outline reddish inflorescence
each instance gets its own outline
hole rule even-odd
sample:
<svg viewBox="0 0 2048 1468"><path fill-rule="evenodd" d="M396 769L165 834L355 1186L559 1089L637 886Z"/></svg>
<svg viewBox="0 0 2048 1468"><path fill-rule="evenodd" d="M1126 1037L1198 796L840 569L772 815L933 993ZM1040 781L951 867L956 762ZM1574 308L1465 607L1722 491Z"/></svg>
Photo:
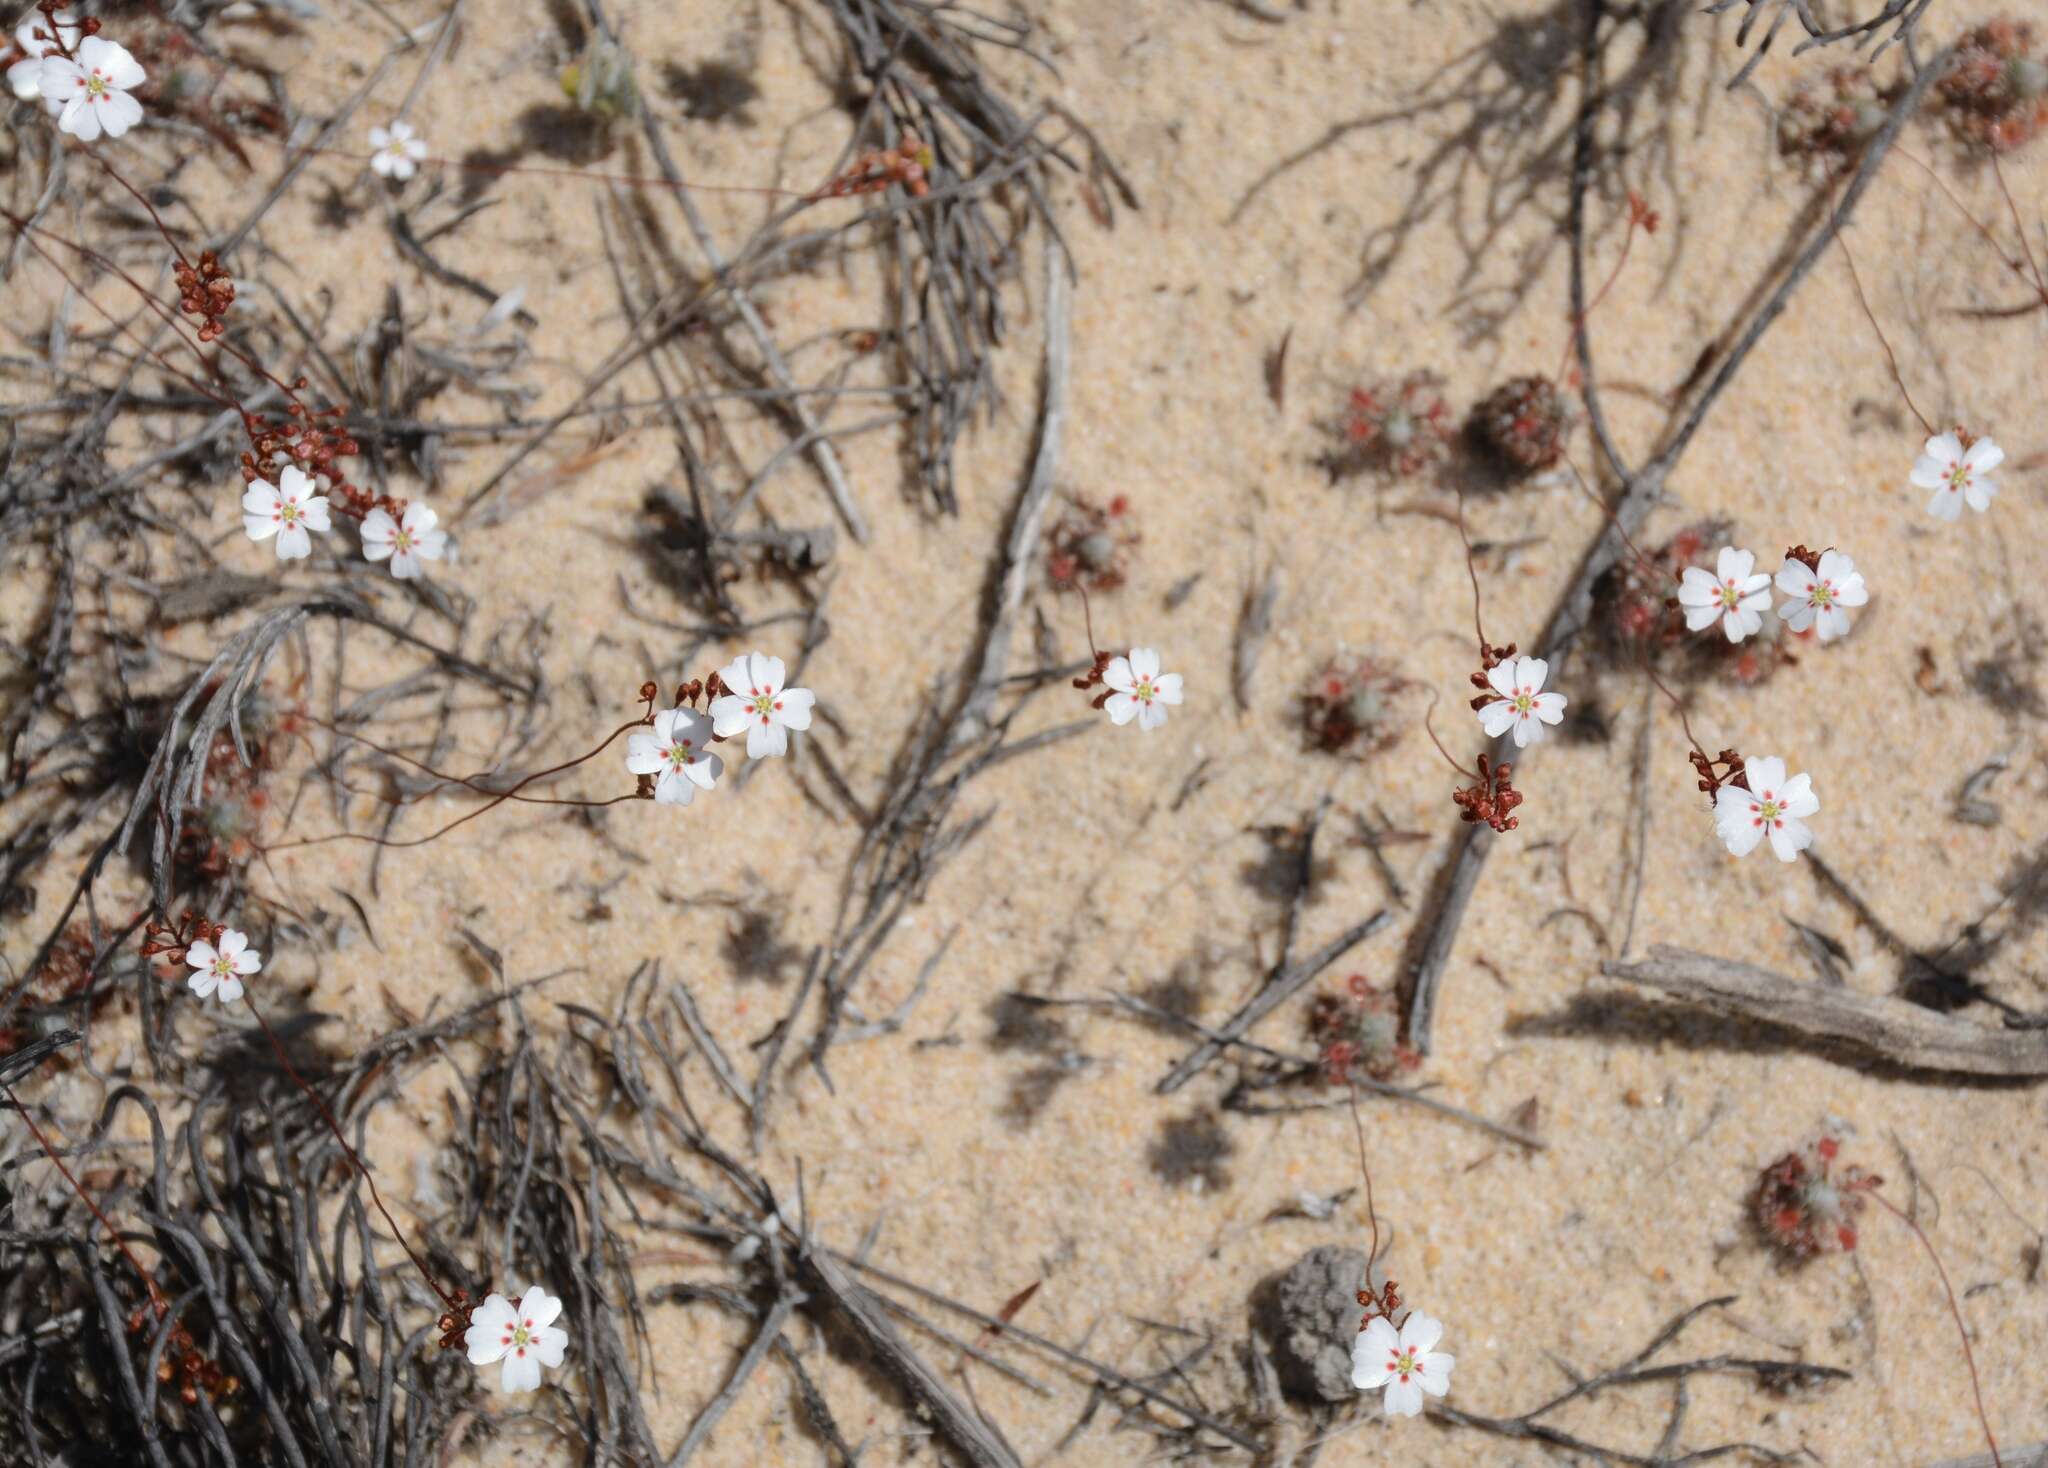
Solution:
<svg viewBox="0 0 2048 1468"><path fill-rule="evenodd" d="M1512 813L1524 800L1523 793L1514 789L1511 784L1512 766L1508 761L1491 768L1488 754L1477 756L1478 780L1471 786L1453 792L1452 800L1460 809L1461 820L1467 823L1485 823L1497 832L1503 833L1518 828L1519 820Z"/></svg>
<svg viewBox="0 0 2048 1468"><path fill-rule="evenodd" d="M1852 164L1884 124L1890 99L1887 89L1880 87L1868 65L1834 67L1817 81L1803 82L1788 99L1778 118L1778 144L1781 155L1820 163L1833 170Z"/></svg>
<svg viewBox="0 0 2048 1468"><path fill-rule="evenodd" d="M1344 994L1326 993L1319 996L1309 1015L1310 1034L1318 1046L1324 1082L1343 1086L1360 1078L1385 1081L1420 1064L1421 1056L1401 1041L1399 1009L1393 991L1374 986L1362 975L1350 976Z"/></svg>
<svg viewBox="0 0 2048 1468"><path fill-rule="evenodd" d="M1124 584L1131 550L1140 540L1128 498L1119 494L1102 507L1081 496L1071 496L1065 509L1048 531L1047 575L1053 587L1064 592L1082 586L1091 591L1110 591Z"/></svg>
<svg viewBox="0 0 2048 1468"><path fill-rule="evenodd" d="M1865 1194L1881 1185L1882 1179L1853 1166L1837 1169L1840 1140L1825 1133L1804 1148L1786 1154L1763 1169L1751 1194L1752 1219L1761 1236L1788 1262L1804 1262L1826 1252L1854 1250L1857 1243L1856 1218L1866 1204Z"/></svg>
<svg viewBox="0 0 2048 1468"><path fill-rule="evenodd" d="M197 267L180 260L173 269L180 294L180 309L201 322L196 336L201 343L211 342L225 332L224 318L235 298L234 281L212 250L202 252Z"/></svg>
<svg viewBox="0 0 2048 1468"><path fill-rule="evenodd" d="M1412 475L1443 457L1451 438L1450 410L1441 394L1442 380L1432 372L1418 370L1397 383L1379 382L1353 389L1338 428L1339 445L1325 461L1333 478L1343 478L1369 470L1388 475Z"/></svg>
<svg viewBox="0 0 2048 1468"><path fill-rule="evenodd" d="M912 197L923 198L929 193L929 177L935 166L935 153L914 134L906 133L895 146L870 151L859 156L843 171L812 197L816 199L840 197L881 191L892 184L901 185Z"/></svg>
<svg viewBox="0 0 2048 1468"><path fill-rule="evenodd" d="M1510 379L1474 407L1465 429L1473 446L1509 475L1521 476L1552 467L1562 459L1574 417L1570 400L1549 377L1527 376Z"/></svg>
<svg viewBox="0 0 2048 1468"><path fill-rule="evenodd" d="M1311 746L1328 753L1351 752L1362 755L1389 745L1397 735L1393 718L1393 696L1404 684L1393 672L1369 658L1331 660L1303 695L1303 721Z"/></svg>
<svg viewBox="0 0 2048 1468"><path fill-rule="evenodd" d="M171 1325L156 1367L157 1381L167 1386L173 1386L186 1406L195 1405L201 1392L216 1403L238 1391L239 1380L201 1352L190 1330L180 1321ZM156 1328L159 1319L148 1304L132 1311L128 1324L131 1333L141 1335Z"/></svg>
<svg viewBox="0 0 2048 1468"><path fill-rule="evenodd" d="M1957 47L1954 62L1939 84L1939 95L1954 128L1962 137L2001 153L2016 150L2048 128L2048 64L2035 54L2035 31L2031 23L2002 19L1984 23L1967 32Z"/></svg>

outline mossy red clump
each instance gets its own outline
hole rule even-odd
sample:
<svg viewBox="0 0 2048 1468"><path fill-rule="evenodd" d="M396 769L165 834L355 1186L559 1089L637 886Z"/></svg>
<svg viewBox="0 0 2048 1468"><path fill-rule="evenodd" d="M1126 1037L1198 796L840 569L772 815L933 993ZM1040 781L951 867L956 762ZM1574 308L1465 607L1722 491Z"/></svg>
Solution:
<svg viewBox="0 0 2048 1468"><path fill-rule="evenodd" d="M1351 975L1344 992L1319 995L1310 1013L1310 1033L1318 1046L1325 1084L1347 1085L1361 1078L1384 1082L1420 1064L1421 1056L1401 1040L1399 1007L1392 989L1376 987L1362 975Z"/></svg>
<svg viewBox="0 0 2048 1468"><path fill-rule="evenodd" d="M1369 658L1334 658L1314 677L1302 698L1303 728L1311 747L1327 753L1350 753L1361 756L1389 745L1396 737L1394 696L1404 684L1391 670Z"/></svg>
<svg viewBox="0 0 2048 1468"><path fill-rule="evenodd" d="M1451 411L1441 393L1442 379L1427 370L1411 373L1399 381L1377 381L1352 389L1344 412L1333 427L1337 443L1323 463L1335 480L1370 471L1390 477L1410 476L1443 459L1452 437Z"/></svg>
<svg viewBox="0 0 2048 1468"><path fill-rule="evenodd" d="M1858 1240L1856 1221L1867 1202L1865 1195L1882 1184L1882 1179L1854 1166L1839 1166L1840 1140L1825 1132L1805 1147L1785 1154L1762 1170L1750 1196L1751 1218L1761 1238L1788 1263L1804 1263L1824 1253L1855 1250Z"/></svg>
<svg viewBox="0 0 2048 1468"><path fill-rule="evenodd" d="M1958 43L1953 64L1938 85L1938 96L1953 128L1964 138L1998 153L2013 152L2048 129L2048 63L2036 51L2036 34L2032 23L1999 18L1971 28Z"/></svg>
<svg viewBox="0 0 2048 1468"><path fill-rule="evenodd" d="M1118 494L1102 507L1083 497L1074 495L1048 532L1047 576L1054 589L1064 591L1082 587L1092 591L1110 591L1122 586L1128 573L1129 561L1140 539L1128 497Z"/></svg>
<svg viewBox="0 0 2048 1468"><path fill-rule="evenodd" d="M1472 445L1501 471L1515 478L1553 467L1562 460L1575 415L1571 400L1549 377L1525 376L1508 380L1475 406L1466 424L1466 435Z"/></svg>

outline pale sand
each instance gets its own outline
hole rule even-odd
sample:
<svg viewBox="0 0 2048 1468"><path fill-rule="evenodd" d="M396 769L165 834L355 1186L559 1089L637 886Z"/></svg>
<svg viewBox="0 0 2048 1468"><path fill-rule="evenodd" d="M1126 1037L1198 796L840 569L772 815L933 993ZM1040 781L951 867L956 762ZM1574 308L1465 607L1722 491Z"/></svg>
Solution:
<svg viewBox="0 0 2048 1468"><path fill-rule="evenodd" d="M1445 694L1436 722L1468 757L1479 745L1457 693L1471 665L1468 582L1453 530L1436 519L1382 513L1427 485L1330 487L1319 425L1355 380L1434 367L1461 409L1506 375L1551 371L1564 342L1561 171L1500 232L1469 277L1460 243L1484 227L1483 159L1354 310L1362 239L1397 217L1430 150L1466 124L1460 103L1355 134L1281 176L1223 220L1266 169L1328 128L1499 68L1474 59L1500 12L1530 7L1324 3L1265 27L1221 4L1056 0L1041 11L1058 77L1012 59L997 67L1075 108L1142 196L1105 231L1076 206L1062 213L1079 272L1062 487L1130 496L1143 525L1129 585L1095 607L1105 645L1157 645L1189 690L1164 730L1103 726L981 777L965 809L995 811L982 837L945 870L868 971L857 1004L871 1018L909 994L934 950L953 942L901 1034L834 1050L834 1092L793 1072L759 1166L787 1195L799 1160L815 1225L851 1248L880 1219L877 1261L989 1309L1042 1280L1020 1323L1137 1373L1156 1371L1192 1343L1136 1322L1155 1320L1219 1337L1182 1389L1216 1406L1245 1400L1236 1352L1259 1281L1321 1243L1364 1245L1356 1197L1326 1223L1264 1217L1303 1189L1328 1194L1357 1182L1342 1112L1226 1120L1228 1187L1170 1190L1144 1164L1161 1123L1208 1110L1231 1069L1221 1064L1169 1099L1153 1095L1182 1042L1093 1010L1063 1012L1073 1051L1088 1057L1032 1127L1005 1119L1011 1084L1039 1058L989 1047L989 1002L1013 987L1085 996L1133 989L1208 951L1212 1022L1248 992L1275 951L1279 909L1240 879L1265 854L1254 827L1289 822L1329 795L1432 837L1391 859L1410 892L1424 888L1454 824L1448 772L1417 727L1369 764L1304 753L1294 731L1294 693L1332 651L1377 652ZM1749 1239L1741 1200L1757 1168L1838 1116L1854 1126L1853 1157L1907 1188L1900 1147L1940 1202L1926 1217L1966 1305L1985 1392L2002 1443L2047 1438L2048 1291L2023 1266L2048 1221L2039 1091L1877 1078L1803 1053L1514 1032L1593 984L1603 954L1575 904L1618 941L1636 684L1610 674L1603 700L1617 723L1609 746L1545 747L1523 765L1523 828L1501 846L1443 985L1434 1051L1421 1073L1447 1101L1503 1117L1528 1096L1549 1149L1533 1157L1464 1126L1383 1101L1367 1105L1374 1184L1406 1300L1445 1321L1464 1410L1509 1417L1643 1345L1664 1319L1698 1300L1739 1300L1695 1324L1675 1354L1790 1352L1855 1373L1818 1400L1775 1400L1740 1378L1694 1377L1682 1446L1750 1439L1829 1464L1921 1464L1983 1448L1939 1287L1905 1230L1873 1211L1857 1253L1782 1271ZM1847 642L1804 655L1766 687L1707 695L1693 715L1709 749L1732 743L1813 770L1826 855L1909 942L1939 947L2043 836L2038 720L2009 719L1966 692L1966 669L2008 636L2048 571L2037 410L2046 314L1981 324L1949 308L2012 301L2020 288L1937 195L1896 158L1867 200L1851 237L1877 313L1923 406L1998 434L2013 458L1990 516L1938 526L1904 480L1920 435L1852 414L1898 400L1838 256L1824 262L1720 403L1653 519L1650 537L1707 513L1774 564L1790 542L1841 544L1876 589ZM663 898L746 891L787 903L786 941L807 946L829 932L839 872L858 835L770 769L687 810L612 811L604 830L633 864L574 825L498 811L456 838L387 856L371 910L380 949L292 955L276 971L310 984L347 1049L389 1026L386 991L415 1008L478 997L458 923L504 951L513 978L573 967L548 994L605 1010L641 960L658 955L742 1056L793 992L734 980L719 959L726 913ZM909 503L899 445L887 434L847 441L847 471L874 531L865 547L843 543L810 684L854 738L824 733L833 757L864 796L877 787L921 689L959 666L986 558L1028 463L1040 346L1037 236L1015 292L1003 411L960 460L961 515L935 520ZM1595 319L1608 412L1639 456L1665 419L1650 395L1674 388L1754 284L1812 189L1770 150L1756 97L1719 88L1737 64L1732 25L1688 15L1669 166L1641 181L1664 222ZM461 563L440 578L477 600L476 627L546 614L544 665L557 691L551 752L617 723L642 678L687 675L617 601L691 620L622 542L649 483L680 481L666 428L640 429L594 468L463 530ZM1669 707L1656 707L1649 840L1634 936L1809 971L1785 915L1842 937L1876 991L1897 966L1806 871L1714 842ZM504 203L435 250L501 287L522 284L541 324L524 375L559 402L619 337L596 221L603 184L511 177L491 189ZM421 281L369 209L356 230L322 232L315 209L328 159L273 213L259 237L289 262L301 300L331 294L330 334L364 326L398 281L423 332L460 329L483 303ZM536 7L471 9L461 45L409 115L438 151L506 141L524 107L555 97L560 45ZM762 7L756 126L670 128L678 162L694 179L766 180L780 128L798 121L781 179L806 188L824 175L845 135L781 7ZM1476 538L1542 537L1485 569L1488 630L1532 639L1599 515L1567 480L1474 503ZM653 1312L654 1419L671 1444L724 1379L745 1335L703 1307ZM1416 1424L1384 1425L1374 1403L1295 1438L1343 1430L1318 1461L1530 1464L1537 1446ZM796 1333L849 1437L876 1439L868 1462L930 1461L921 1429L878 1379ZM772 1361L697 1462L819 1462L788 1385ZM864 255L763 296L784 342L873 318L875 262ZM619 6L642 71L696 63L745 29L731 6ZM361 82L359 61L335 64L344 36L384 34L369 18L233 43L286 70L308 106L336 101ZM974 1391L1028 1464L1047 1460L1086 1388L1040 1398L981 1368ZM251 880L288 904L365 891L366 858L351 847L283 853ZM1285 595L1243 715L1228 691L1233 628L1246 581L1278 565ZM1366 854L1345 848L1302 926L1310 948L1387 901ZM1559 1425L1648 1452L1670 1392L1662 1386L1565 1413ZM1105 1411L1056 1460L1087 1468L1149 1461L1150 1438ZM2045 943L2037 931L1986 973L2008 1001L2038 1011ZM1956 786L2002 754L2002 825L1949 817ZM780 474L762 496L785 525L829 515L815 475ZM1407 919L1367 941L1322 985L1393 974ZM1567 130L1577 93L1567 74L1520 119L1547 140ZM451 508L501 460L480 447L453 461L436 502ZM2006 172L2031 221L2048 191L2048 144ZM1081 655L1080 607L1034 585L1065 658ZM700 196L727 241L748 230L763 201ZM1264 391L1260 358L1292 327L1285 412ZM1086 699L1061 688L1040 696L1023 731L1082 716ZM474 1461L573 1460L516 1431ZM1469 306L1527 293L1493 337L1464 332ZM1597 203L1593 277L1614 258L1618 199ZM1772 98L1826 62L1770 60L1757 77ZM384 1174L412 1176L389 1113L372 1144ZM360 118L389 115L414 65L402 60ZM1257 1033L1296 1048L1306 999ZM737 1139L744 1127L697 1071L702 1105ZM1973 210L1997 216L1988 174L1958 178ZM1915 687L1916 649L1931 649L1940 695ZM1905 138L1915 157L1948 157L1931 126ZM587 426L560 434L535 465L582 448ZM1207 759L1214 779L1173 812L1182 783ZM421 1078L418 1115L437 1119L440 1078ZM232 544L231 563L258 572L267 548ZM1161 599L1185 575L1202 578L1177 611ZM572 787L610 794L607 760ZM475 418L482 408L452 395L429 407ZM752 611L776 605L765 587L741 588ZM233 528L225 486L209 534Z"/></svg>

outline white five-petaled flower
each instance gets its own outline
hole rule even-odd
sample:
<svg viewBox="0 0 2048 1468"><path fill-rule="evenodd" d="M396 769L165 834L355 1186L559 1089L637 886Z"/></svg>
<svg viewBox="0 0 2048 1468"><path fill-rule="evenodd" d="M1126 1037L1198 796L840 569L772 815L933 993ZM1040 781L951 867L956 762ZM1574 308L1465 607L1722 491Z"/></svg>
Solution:
<svg viewBox="0 0 2048 1468"><path fill-rule="evenodd" d="M715 733L723 739L747 730L747 751L750 759L784 755L788 749L787 730L808 730L815 700L811 690L785 687L786 667L780 658L750 652L719 671L719 679L729 691L708 705Z"/></svg>
<svg viewBox="0 0 2048 1468"><path fill-rule="evenodd" d="M1113 724L1121 726L1135 718L1141 730L1148 731L1168 721L1167 707L1181 705L1183 697L1183 677L1178 674L1161 674L1158 653L1150 648L1132 648L1128 658L1113 657L1104 670L1103 681L1111 691L1104 704Z"/></svg>
<svg viewBox="0 0 2048 1468"><path fill-rule="evenodd" d="M694 709L679 707L656 713L652 733L636 732L629 736L626 766L630 773L656 776L655 797L658 803L688 805L698 789L710 790L724 769L720 756L710 752L713 732L712 722Z"/></svg>
<svg viewBox="0 0 2048 1468"><path fill-rule="evenodd" d="M40 83L43 56L55 49L48 24L40 13L33 12L18 25L15 34L16 45L23 53L23 58L7 68L7 80L15 98L32 101L42 95ZM74 11L66 9L56 12L56 34L66 48L75 50L81 37ZM56 104L49 107L53 113L60 109Z"/></svg>
<svg viewBox="0 0 2048 1468"><path fill-rule="evenodd" d="M260 972L260 953L248 948L246 935L236 930L226 929L221 933L218 947L204 940L196 940L187 947L186 961L195 971L188 977L189 987L202 999L218 994L223 1004L241 998L244 991L242 979Z"/></svg>
<svg viewBox="0 0 2048 1468"><path fill-rule="evenodd" d="M328 532L331 528L327 498L313 492L316 487L312 479L296 466L288 465L282 469L277 485L261 479L250 482L242 499L245 533L256 542L275 536L278 559L304 558L310 554L310 531Z"/></svg>
<svg viewBox="0 0 2048 1468"><path fill-rule="evenodd" d="M1812 792L1810 775L1803 773L1788 779L1783 759L1768 757L1745 761L1748 790L1726 783L1716 793L1716 832L1733 855L1744 856L1768 836L1773 851L1782 862L1792 862L1814 839L1803 818L1817 813L1820 804Z"/></svg>
<svg viewBox="0 0 2048 1468"><path fill-rule="evenodd" d="M58 107L59 128L89 143L103 135L118 138L142 119L143 108L128 92L144 83L147 73L125 48L97 36L87 36L75 48L75 60L54 53L43 56L37 84L47 105Z"/></svg>
<svg viewBox="0 0 2048 1468"><path fill-rule="evenodd" d="M507 1297L493 1292L475 1309L464 1338L469 1360L479 1367L502 1361L501 1389L511 1394L534 1391L541 1385L541 1367L560 1367L568 1342L567 1332L553 1324L562 1311L562 1302L537 1285L528 1289L516 1306Z"/></svg>
<svg viewBox="0 0 2048 1468"><path fill-rule="evenodd" d="M441 560L446 550L446 534L438 529L436 512L418 502L408 506L401 519L395 519L383 508L371 509L362 522L361 535L365 557L372 561L390 560L392 574L399 579L414 579L422 574L421 560Z"/></svg>
<svg viewBox="0 0 2048 1468"><path fill-rule="evenodd" d="M1868 598L1864 579L1849 557L1831 549L1821 553L1817 571L1798 559L1787 560L1775 577L1778 589L1792 598L1780 604L1778 615L1792 631L1802 633L1813 626L1822 642L1847 634L1850 621L1844 608L1863 606Z"/></svg>
<svg viewBox="0 0 2048 1468"><path fill-rule="evenodd" d="M1446 1395L1455 1357L1433 1349L1444 1333L1442 1323L1417 1311L1408 1315L1398 1332L1386 1318L1375 1316L1354 1341L1352 1378L1355 1388L1368 1391L1385 1387L1384 1410L1388 1416L1415 1416L1422 1410L1425 1392L1438 1397Z"/></svg>
<svg viewBox="0 0 2048 1468"><path fill-rule="evenodd" d="M403 121L394 121L389 128L371 126L368 136L373 152L370 166L379 176L404 181L414 176L419 162L425 159L428 151L426 143L415 135L414 129Z"/></svg>
<svg viewBox="0 0 2048 1468"><path fill-rule="evenodd" d="M1519 657L1500 661L1486 673L1488 683L1500 697L1483 704L1476 712L1485 733L1493 739L1512 729L1515 744L1520 749L1543 738L1544 726L1560 724L1568 700L1563 694L1542 691L1549 670L1546 659Z"/></svg>
<svg viewBox="0 0 2048 1468"><path fill-rule="evenodd" d="M1753 571L1755 555L1730 546L1719 549L1716 575L1698 566L1684 568L1678 598L1689 630L1700 631L1719 621L1731 644L1757 633L1762 625L1761 613L1769 608L1771 576Z"/></svg>
<svg viewBox="0 0 2048 1468"><path fill-rule="evenodd" d="M2004 460L2004 451L1989 437L1978 438L1966 449L1957 433L1951 432L1928 438L1910 476L1914 486L1933 491L1926 509L1937 518L1952 521L1958 518L1965 501L1975 512L1986 512L1998 487L1988 474Z"/></svg>

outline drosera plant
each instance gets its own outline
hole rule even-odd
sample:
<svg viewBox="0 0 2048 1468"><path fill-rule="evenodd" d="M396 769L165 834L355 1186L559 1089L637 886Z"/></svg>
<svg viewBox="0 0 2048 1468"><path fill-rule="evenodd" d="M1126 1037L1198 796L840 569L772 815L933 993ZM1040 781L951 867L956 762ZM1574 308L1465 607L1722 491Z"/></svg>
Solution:
<svg viewBox="0 0 2048 1468"><path fill-rule="evenodd" d="M1399 736L1395 696L1408 684L1391 669L1370 656L1348 657L1333 657L1311 680L1301 697L1301 714L1304 734L1310 747L1328 754L1344 754L1361 758L1391 745Z"/></svg>
<svg viewBox="0 0 2048 1468"><path fill-rule="evenodd" d="M1871 1192L1882 1184L1882 1178L1841 1160L1841 1126L1831 1126L1800 1147L1787 1152L1762 1169L1751 1188L1748 1207L1750 1220L1758 1235L1786 1265L1803 1265L1825 1253L1853 1251L1858 1243L1857 1221Z"/></svg>
<svg viewBox="0 0 2048 1468"><path fill-rule="evenodd" d="M1442 1322L1421 1312L1407 1309L1390 1270L1383 1276L1369 1268L1365 1285L1355 1295L1363 1314L1352 1348L1352 1383L1359 1391L1383 1391L1383 1411L1389 1417L1412 1417L1421 1413L1426 1396L1447 1396L1456 1357L1435 1349L1445 1335ZM1379 1228L1356 1084L1348 1082L1350 1108L1371 1236L1368 1261L1380 1258Z"/></svg>
<svg viewBox="0 0 2048 1468"><path fill-rule="evenodd" d="M1141 539L1129 497L1118 493L1101 506L1079 494L1070 496L1059 517L1047 528L1046 577L1055 591L1112 591L1122 586L1129 574L1131 559Z"/></svg>
<svg viewBox="0 0 2048 1468"><path fill-rule="evenodd" d="M1364 974L1353 974L1347 979L1343 991L1319 993L1309 1015L1309 1033L1317 1048L1322 1082L1327 1085L1353 1085L1361 1078L1383 1083L1421 1064L1421 1056L1402 1041L1398 998L1393 988L1374 985Z"/></svg>
<svg viewBox="0 0 2048 1468"><path fill-rule="evenodd" d="M1865 64L1832 66L1819 77L1800 80L1777 115L1777 146L1781 155L1810 165L1819 171L1834 175L1853 167L1883 125L1898 88L1881 84L1872 68Z"/></svg>
<svg viewBox="0 0 2048 1468"><path fill-rule="evenodd" d="M305 1095L341 1151L362 1180L374 1206L416 1271L444 1307L439 1323L442 1349L465 1345L472 1363L485 1366L504 1360L500 1383L505 1392L529 1392L540 1384L540 1366L560 1366L569 1340L553 1323L562 1305L537 1285L529 1289L515 1309L505 1297L494 1293L477 1302L462 1286L444 1286L386 1207L375 1179L319 1092L302 1076L252 992L253 981L263 972L262 957L242 931L189 911L175 922L153 917L144 924L142 950L144 957L191 970L187 985L202 1002L244 1006L255 1019L285 1076ZM153 1300L160 1294L152 1278L149 1283Z"/></svg>
<svg viewBox="0 0 2048 1468"><path fill-rule="evenodd" d="M2048 57L2036 48L2037 30L2031 22L2002 17L1974 25L1958 42L1950 68L1937 85L1937 99L1957 136L1996 155L2013 152L2048 130Z"/></svg>
<svg viewBox="0 0 2048 1468"><path fill-rule="evenodd" d="M1523 478L1557 466L1564 456L1569 434L1576 422L1576 411L1568 394L1552 378L1527 374L1503 382L1473 407L1464 427L1467 440L1482 457L1509 479Z"/></svg>
<svg viewBox="0 0 2048 1468"><path fill-rule="evenodd" d="M1344 409L1330 429L1335 443L1321 462L1334 482L1370 472L1389 478L1411 477L1446 458L1455 435L1451 412L1443 393L1443 379L1425 368L1409 373L1397 381L1375 380L1351 389Z"/></svg>

